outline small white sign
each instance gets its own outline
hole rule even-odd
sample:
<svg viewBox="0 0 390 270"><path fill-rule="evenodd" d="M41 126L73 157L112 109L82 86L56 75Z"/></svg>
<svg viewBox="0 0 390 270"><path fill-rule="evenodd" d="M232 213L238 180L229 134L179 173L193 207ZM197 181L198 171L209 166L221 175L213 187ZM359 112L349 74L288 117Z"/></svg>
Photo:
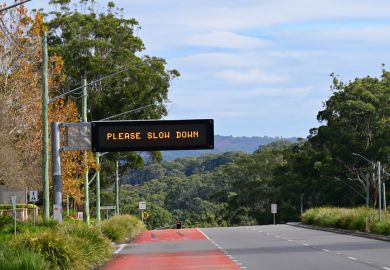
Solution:
<svg viewBox="0 0 390 270"><path fill-rule="evenodd" d="M276 214L277 212L277 204L271 204L271 212L272 214Z"/></svg>
<svg viewBox="0 0 390 270"><path fill-rule="evenodd" d="M38 200L38 194L37 190L32 190L34 191L30 191L29 194L29 198L31 202L37 202Z"/></svg>
<svg viewBox="0 0 390 270"><path fill-rule="evenodd" d="M139 201L139 210L146 210L146 202L145 201L141 201L140 203Z"/></svg>
<svg viewBox="0 0 390 270"><path fill-rule="evenodd" d="M77 219L79 220L83 220L83 212L77 212Z"/></svg>
<svg viewBox="0 0 390 270"><path fill-rule="evenodd" d="M116 207L114 206L101 206L100 209L103 210L115 210Z"/></svg>
<svg viewBox="0 0 390 270"><path fill-rule="evenodd" d="M16 211L16 196L11 196L11 200L13 208L13 211Z"/></svg>
<svg viewBox="0 0 390 270"><path fill-rule="evenodd" d="M62 206L60 205L53 205L53 216L54 220L58 220L56 221L62 222L62 208L61 210Z"/></svg>

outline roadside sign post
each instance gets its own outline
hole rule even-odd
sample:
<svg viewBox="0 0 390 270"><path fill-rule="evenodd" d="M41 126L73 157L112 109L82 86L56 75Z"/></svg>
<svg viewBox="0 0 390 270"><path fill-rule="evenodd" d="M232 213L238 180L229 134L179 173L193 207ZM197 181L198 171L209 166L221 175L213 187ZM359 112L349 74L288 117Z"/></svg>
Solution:
<svg viewBox="0 0 390 270"><path fill-rule="evenodd" d="M106 219L110 218L109 217L108 212L109 214L109 210L116 210L116 206L100 206L100 210L106 210Z"/></svg>
<svg viewBox="0 0 390 270"><path fill-rule="evenodd" d="M146 210L146 202L144 201L140 201L139 204L139 210L141 210L141 219L143 223L144 221L144 212L142 211Z"/></svg>
<svg viewBox="0 0 390 270"><path fill-rule="evenodd" d="M16 196L11 196L11 200L13 209L14 227L14 235L16 238Z"/></svg>
<svg viewBox="0 0 390 270"><path fill-rule="evenodd" d="M29 192L29 199L32 203L33 201L33 207L34 205L33 212L33 223L35 227L36 221L36 209L35 204L38 200L38 194L37 190L33 190Z"/></svg>
<svg viewBox="0 0 390 270"><path fill-rule="evenodd" d="M273 224L275 225L276 223L275 216L277 212L277 204L271 204L271 212L273 215Z"/></svg>

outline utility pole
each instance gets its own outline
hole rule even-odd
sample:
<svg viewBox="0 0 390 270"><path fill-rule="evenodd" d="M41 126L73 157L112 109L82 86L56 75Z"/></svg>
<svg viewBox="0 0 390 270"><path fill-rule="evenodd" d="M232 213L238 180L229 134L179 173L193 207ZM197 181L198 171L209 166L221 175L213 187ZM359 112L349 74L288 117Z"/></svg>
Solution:
<svg viewBox="0 0 390 270"><path fill-rule="evenodd" d="M301 192L300 201L300 205L301 217L303 214L303 198L304 194L302 193Z"/></svg>
<svg viewBox="0 0 390 270"><path fill-rule="evenodd" d="M89 204L89 180L88 173L89 171L87 161L88 154L87 151L84 151L84 158L86 169L85 167L84 186L84 213L83 218L85 223L89 225L90 221ZM87 81L88 80L84 79L83 84L83 88L82 109L82 120L83 122L87 122Z"/></svg>
<svg viewBox="0 0 390 270"><path fill-rule="evenodd" d="M381 222L382 206L382 191L381 174L381 164L379 160L377 163L377 169L378 189L378 193L379 199L378 197L379 204L378 202L379 214L379 219Z"/></svg>
<svg viewBox="0 0 390 270"><path fill-rule="evenodd" d="M49 161L48 138L48 62L47 39L47 33L44 31L42 39L42 58L43 56L42 65L42 134L42 173L43 195L43 220L48 221L50 216L49 207Z"/></svg>
<svg viewBox="0 0 390 270"><path fill-rule="evenodd" d="M96 218L97 222L99 222L101 221L100 208L100 173L99 169L96 173ZM98 151L96 154L96 164L98 168L100 165L100 154Z"/></svg>
<svg viewBox="0 0 390 270"><path fill-rule="evenodd" d="M115 190L115 209L116 215L119 215L119 177L118 166L119 168L118 160L116 160L116 173Z"/></svg>

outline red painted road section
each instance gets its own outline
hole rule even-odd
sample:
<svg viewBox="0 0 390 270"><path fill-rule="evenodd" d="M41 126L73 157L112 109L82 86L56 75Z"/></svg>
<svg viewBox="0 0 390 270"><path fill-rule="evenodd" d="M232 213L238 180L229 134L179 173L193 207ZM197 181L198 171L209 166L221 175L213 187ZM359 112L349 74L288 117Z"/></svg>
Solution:
<svg viewBox="0 0 390 270"><path fill-rule="evenodd" d="M147 231L142 234L132 242L136 244L149 243L168 242L177 241L201 240L208 240L199 230L195 229L179 229L181 230L173 229L165 230Z"/></svg>
<svg viewBox="0 0 390 270"><path fill-rule="evenodd" d="M240 270L240 267L231 260L221 251L216 248L215 250L200 251L198 250L182 252L166 252L162 251L157 253L133 254L122 254L118 255L111 261L104 266L101 270ZM181 241L209 241L198 229L181 229L179 230L169 230L147 231L138 237L132 244L144 244L170 242L178 242L179 246Z"/></svg>
<svg viewBox="0 0 390 270"><path fill-rule="evenodd" d="M238 266L220 251L216 250L217 251L200 251L186 252L164 253L142 254L138 254L120 255L116 257L116 259L107 264L103 269L106 270L161 270L216 270L235 270L240 269Z"/></svg>

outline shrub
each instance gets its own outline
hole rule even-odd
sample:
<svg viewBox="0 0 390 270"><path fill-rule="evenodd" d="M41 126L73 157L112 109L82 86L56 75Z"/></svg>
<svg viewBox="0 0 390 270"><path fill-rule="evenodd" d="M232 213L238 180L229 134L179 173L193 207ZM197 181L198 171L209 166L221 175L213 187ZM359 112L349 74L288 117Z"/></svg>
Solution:
<svg viewBox="0 0 390 270"><path fill-rule="evenodd" d="M0 265L2 270L13 270L17 269L32 270L44 270L48 268L48 266L43 256L30 250L18 248L13 245L8 244L0 246Z"/></svg>
<svg viewBox="0 0 390 270"><path fill-rule="evenodd" d="M372 229L372 232L379 234L386 235L390 235L390 223L388 222L383 221L375 224Z"/></svg>
<svg viewBox="0 0 390 270"><path fill-rule="evenodd" d="M52 268L67 269L73 269L73 262L78 263L79 261L75 248L71 243L67 237L61 234L54 230L50 230L45 232L30 235L26 235L21 239L19 244L21 249L25 248L34 252L42 255Z"/></svg>
<svg viewBox="0 0 390 270"><path fill-rule="evenodd" d="M345 229L372 232L381 234L390 235L390 223L387 217L387 213L384 213L384 221L380 222L378 220L377 210L373 209L364 207L355 208L351 209L343 208L337 208L324 207L320 208L315 208L307 210L302 216L302 223L320 226L329 227L340 228Z"/></svg>
<svg viewBox="0 0 390 270"><path fill-rule="evenodd" d="M117 216L105 221L101 222L99 225L103 234L107 236L110 240L118 242L129 241L135 238L136 234L137 235L145 229L145 227L139 219L133 216L127 215L120 215L122 216Z"/></svg>
<svg viewBox="0 0 390 270"><path fill-rule="evenodd" d="M59 230L61 234L68 235L70 238L71 245L76 248L79 258L79 262L78 269L91 269L98 266L102 264L109 259L112 255L112 249L110 241L105 236L97 227L91 227L81 222L69 222L64 224Z"/></svg>

